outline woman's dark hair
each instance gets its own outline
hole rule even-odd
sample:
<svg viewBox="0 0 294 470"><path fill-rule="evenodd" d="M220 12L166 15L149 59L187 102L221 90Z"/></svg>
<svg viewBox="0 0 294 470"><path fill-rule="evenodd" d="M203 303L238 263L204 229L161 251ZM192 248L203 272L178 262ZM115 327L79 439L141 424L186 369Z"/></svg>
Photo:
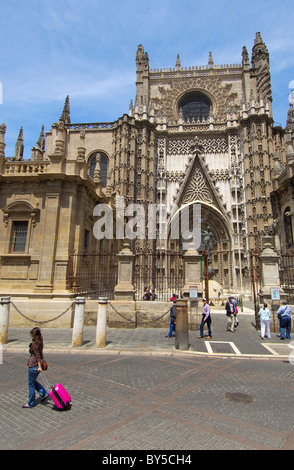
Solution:
<svg viewBox="0 0 294 470"><path fill-rule="evenodd" d="M38 327L34 327L30 332L33 338L33 342L37 345L36 346L38 350L43 343L43 338L41 333L41 329Z"/></svg>

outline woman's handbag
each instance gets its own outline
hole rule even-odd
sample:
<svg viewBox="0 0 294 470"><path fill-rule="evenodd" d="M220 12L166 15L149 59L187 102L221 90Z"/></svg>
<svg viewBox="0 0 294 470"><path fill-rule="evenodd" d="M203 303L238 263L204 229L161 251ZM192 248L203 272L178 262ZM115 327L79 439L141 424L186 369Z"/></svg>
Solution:
<svg viewBox="0 0 294 470"><path fill-rule="evenodd" d="M42 370L47 370L48 368L48 364L46 360L44 358L43 360L42 358L41 363Z"/></svg>

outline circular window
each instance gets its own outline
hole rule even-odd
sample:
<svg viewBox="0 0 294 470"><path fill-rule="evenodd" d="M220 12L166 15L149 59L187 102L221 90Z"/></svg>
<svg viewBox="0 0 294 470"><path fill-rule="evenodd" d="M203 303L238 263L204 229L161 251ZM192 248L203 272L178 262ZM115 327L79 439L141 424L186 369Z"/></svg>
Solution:
<svg viewBox="0 0 294 470"><path fill-rule="evenodd" d="M191 92L191 93L184 95L182 99L179 102L179 109L183 112L183 117L185 121L195 119L193 120L198 120L202 121L204 117L205 121L209 117L212 106L210 99L205 95L199 92Z"/></svg>

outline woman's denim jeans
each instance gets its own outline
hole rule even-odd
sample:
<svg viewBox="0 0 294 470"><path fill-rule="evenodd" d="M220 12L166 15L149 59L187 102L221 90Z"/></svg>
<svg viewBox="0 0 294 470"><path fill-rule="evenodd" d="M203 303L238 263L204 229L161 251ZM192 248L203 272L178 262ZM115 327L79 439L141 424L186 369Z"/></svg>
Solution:
<svg viewBox="0 0 294 470"><path fill-rule="evenodd" d="M38 390L37 391L41 397L43 397L47 396L47 392L43 386L39 383L37 382L37 378L39 373L38 370L38 366L31 368L28 369L28 381L29 395L28 406L32 408L35 404L35 390Z"/></svg>

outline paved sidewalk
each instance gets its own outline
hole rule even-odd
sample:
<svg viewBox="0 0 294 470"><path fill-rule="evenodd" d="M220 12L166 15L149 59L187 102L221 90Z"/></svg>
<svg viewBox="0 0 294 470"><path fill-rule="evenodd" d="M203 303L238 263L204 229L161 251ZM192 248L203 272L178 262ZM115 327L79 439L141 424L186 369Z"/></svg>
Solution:
<svg viewBox="0 0 294 470"><path fill-rule="evenodd" d="M190 466L199 463L199 455L192 452L199 450L265 450L294 449L293 393L294 373L291 341L281 341L274 332L271 339L262 341L254 326L254 315L250 313L239 314L240 324L235 333L226 332L226 318L224 314L214 312L212 318L212 339L198 339L198 331L189 331L190 347L188 351L176 351L174 338L165 338L168 329L145 328L131 329L107 329L107 347L98 350L95 345L96 327L84 328L83 347L71 348L72 329L42 329L45 343L45 356L49 364L46 376L50 385L61 382L71 395L71 410L57 413L51 400L41 406L37 393L36 406L29 410L20 406L27 401L27 360L30 328L9 328L8 344L3 346L3 363L0 367L0 450L99 450L97 463L107 463L109 459L124 456L137 457L136 466L147 464L146 456L171 454L177 457L190 456ZM137 450L148 452L135 454Z"/></svg>
<svg viewBox="0 0 294 470"><path fill-rule="evenodd" d="M104 354L171 355L184 354L206 356L221 356L226 357L230 356L254 358L277 359L285 360L294 354L294 341L289 340L281 341L277 334L272 332L271 339L262 340L254 325L254 313L247 308L247 312L239 313L239 325L235 333L227 332L226 327L227 319L225 313L212 312L212 339L198 339L199 331L189 330L189 341L190 345L188 351L180 351L175 348L175 338L166 338L169 329L157 328L116 329L112 328L107 328L107 344L105 348L96 349L96 327L85 327L83 335L83 345L79 347L72 347L72 329L62 329L42 328L45 346L45 352L65 352L75 354L79 353L96 354ZM3 350L9 352L27 352L30 339L29 332L31 328L9 328L7 345L3 345ZM204 331L204 335L208 332Z"/></svg>

